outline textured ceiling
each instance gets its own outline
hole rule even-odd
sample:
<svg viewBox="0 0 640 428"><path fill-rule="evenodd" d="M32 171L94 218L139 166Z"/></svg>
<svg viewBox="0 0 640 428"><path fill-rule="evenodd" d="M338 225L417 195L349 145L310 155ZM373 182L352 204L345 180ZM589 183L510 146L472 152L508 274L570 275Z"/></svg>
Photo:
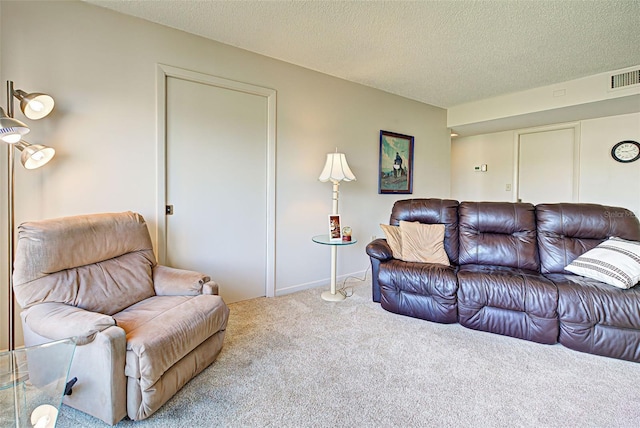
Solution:
<svg viewBox="0 0 640 428"><path fill-rule="evenodd" d="M281 60L430 104L446 108L472 101L561 82L640 64L640 0L546 0L368 1L188 1L88 0L87 2Z"/></svg>

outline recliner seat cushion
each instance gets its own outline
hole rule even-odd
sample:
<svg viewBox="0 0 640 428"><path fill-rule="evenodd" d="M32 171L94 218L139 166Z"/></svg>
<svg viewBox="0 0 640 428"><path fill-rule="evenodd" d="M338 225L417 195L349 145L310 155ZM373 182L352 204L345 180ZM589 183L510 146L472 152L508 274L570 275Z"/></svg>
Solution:
<svg viewBox="0 0 640 428"><path fill-rule="evenodd" d="M558 332L557 305L558 294L556 286L548 279L534 271L497 266L465 265L458 270L458 315L460 324L468 328L500 334L547 344L557 343Z"/></svg>
<svg viewBox="0 0 640 428"><path fill-rule="evenodd" d="M141 390L149 390L164 372L212 335L226 328L229 310L220 297L212 295L200 295L196 296L154 296L136 304L113 316L118 326L126 331L127 345L125 375L140 379Z"/></svg>
<svg viewBox="0 0 640 428"><path fill-rule="evenodd" d="M438 264L406 262L398 260L390 260L380 264L378 278L380 289L380 303L385 310L404 315L442 323L457 323L457 299L456 295L458 286L454 267Z"/></svg>

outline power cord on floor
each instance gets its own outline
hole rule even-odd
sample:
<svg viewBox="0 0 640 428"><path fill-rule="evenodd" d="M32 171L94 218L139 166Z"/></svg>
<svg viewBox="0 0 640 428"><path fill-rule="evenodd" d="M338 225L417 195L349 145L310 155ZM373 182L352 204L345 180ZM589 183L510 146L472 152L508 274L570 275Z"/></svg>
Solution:
<svg viewBox="0 0 640 428"><path fill-rule="evenodd" d="M370 268L370 266L368 266L364 273L364 277L360 278L356 276L348 276L343 280L342 285L337 291L338 292L342 294L345 298L351 297L352 296L354 292L353 290L353 286L347 286L346 283L349 279L353 279L362 282L366 281L367 277L367 273L369 272Z"/></svg>

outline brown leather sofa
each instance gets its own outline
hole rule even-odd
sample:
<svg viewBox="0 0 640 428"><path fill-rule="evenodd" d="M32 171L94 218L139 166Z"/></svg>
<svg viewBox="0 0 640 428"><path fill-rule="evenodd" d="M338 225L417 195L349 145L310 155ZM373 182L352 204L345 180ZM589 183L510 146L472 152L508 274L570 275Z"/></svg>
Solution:
<svg viewBox="0 0 640 428"><path fill-rule="evenodd" d="M393 252L385 239L376 239L365 248L372 264L373 301L380 302L384 309L395 313L442 323L459 323L466 327L547 344L560 343L571 349L640 363L640 284L626 290L568 272L564 268L579 256L611 237L640 242L640 222L632 212L623 208L580 203L539 204L499 202L461 202L445 199L408 199L397 201L393 207L389 224L396 227L402 221L445 225L444 249L452 265L407 262L393 258Z"/></svg>

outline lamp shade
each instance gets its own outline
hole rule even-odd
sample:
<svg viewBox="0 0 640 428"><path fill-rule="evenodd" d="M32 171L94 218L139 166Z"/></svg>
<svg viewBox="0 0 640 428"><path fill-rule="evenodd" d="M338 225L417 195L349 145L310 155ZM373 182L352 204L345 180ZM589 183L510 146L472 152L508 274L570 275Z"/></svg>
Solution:
<svg viewBox="0 0 640 428"><path fill-rule="evenodd" d="M14 144L20 141L22 136L28 133L30 130L27 125L16 119L7 116L4 109L0 106L0 139L7 143Z"/></svg>
<svg viewBox="0 0 640 428"><path fill-rule="evenodd" d="M50 147L42 145L33 145L25 141L20 141L15 147L21 151L22 151L21 162L26 169L36 169L48 163L55 155L55 150Z"/></svg>
<svg viewBox="0 0 640 428"><path fill-rule="evenodd" d="M336 152L327 154L326 163L318 179L323 182L331 181L333 182L357 180L355 176L350 169L347 162L345 154Z"/></svg>
<svg viewBox="0 0 640 428"><path fill-rule="evenodd" d="M43 93L27 93L21 90L16 90L15 95L20 101L20 107L25 116L30 119L35 120L40 119L48 115L53 110L55 102L51 96Z"/></svg>

